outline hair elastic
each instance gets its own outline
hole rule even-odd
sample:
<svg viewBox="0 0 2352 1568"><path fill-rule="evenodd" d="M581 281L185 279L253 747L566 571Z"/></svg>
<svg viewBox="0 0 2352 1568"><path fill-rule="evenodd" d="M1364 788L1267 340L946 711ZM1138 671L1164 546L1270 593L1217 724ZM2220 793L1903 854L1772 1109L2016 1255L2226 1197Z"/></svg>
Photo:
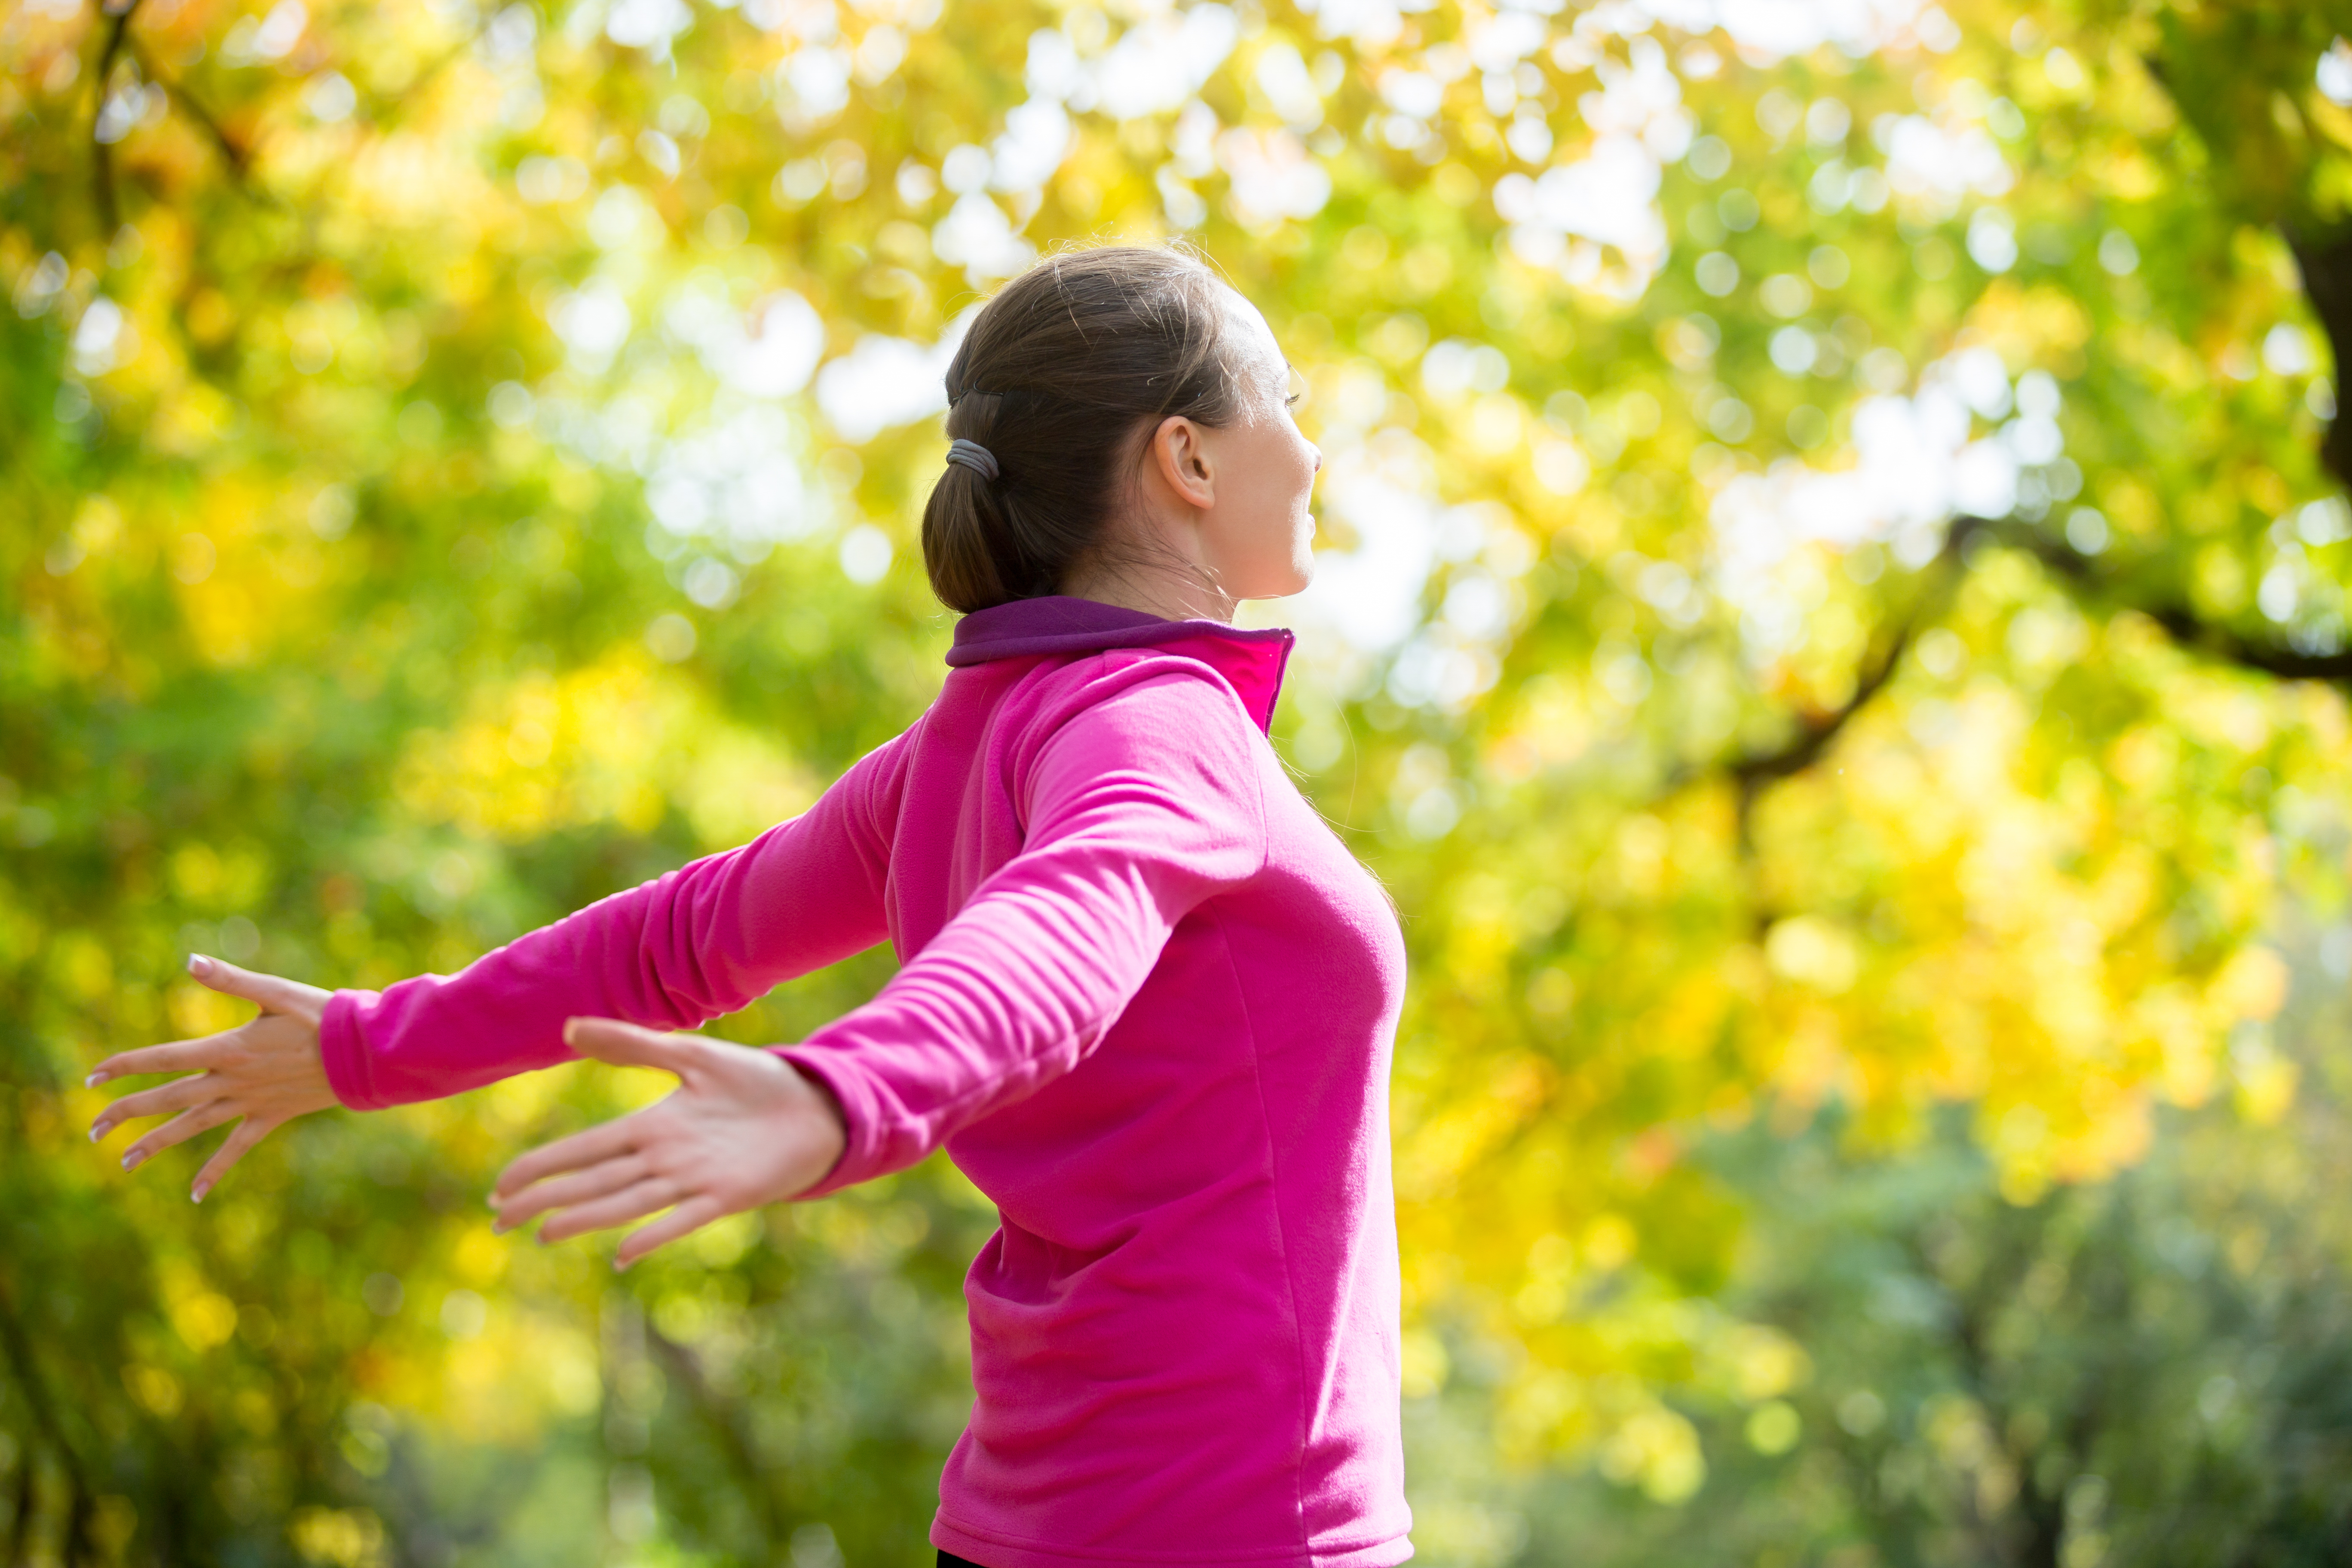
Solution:
<svg viewBox="0 0 2352 1568"><path fill-rule="evenodd" d="M961 438L952 439L946 454L946 461L968 467L990 480L995 480L1000 475L1000 467L994 456L985 447L975 442Z"/></svg>

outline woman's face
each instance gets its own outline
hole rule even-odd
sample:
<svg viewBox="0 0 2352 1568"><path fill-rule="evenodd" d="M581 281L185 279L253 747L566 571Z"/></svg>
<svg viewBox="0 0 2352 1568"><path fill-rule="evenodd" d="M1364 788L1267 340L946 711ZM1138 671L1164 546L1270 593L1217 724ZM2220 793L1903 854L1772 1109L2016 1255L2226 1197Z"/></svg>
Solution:
<svg viewBox="0 0 2352 1568"><path fill-rule="evenodd" d="M1315 521L1308 507L1312 486L1321 464L1321 453L1298 429L1290 408L1290 370L1262 312L1234 290L1223 290L1228 331L1248 387L1242 416L1223 427L1201 430L1213 480L1213 503L1201 510L1198 521L1199 562L1233 599L1273 598L1296 594L1307 586L1313 574Z"/></svg>
<svg viewBox="0 0 2352 1568"><path fill-rule="evenodd" d="M1177 616L1230 613L1236 601L1285 596L1301 591L1312 577L1315 522L1307 503L1322 455L1298 430L1289 410L1289 369L1263 315L1237 292L1222 289L1228 345L1243 384L1240 411L1229 424L1213 427L1183 416L1170 416L1150 435L1139 468L1139 504L1129 520L1147 557L1171 563L1156 587L1126 579L1115 566L1096 579L1083 576L1063 591L1108 597ZM1140 591L1143 600L1119 597Z"/></svg>

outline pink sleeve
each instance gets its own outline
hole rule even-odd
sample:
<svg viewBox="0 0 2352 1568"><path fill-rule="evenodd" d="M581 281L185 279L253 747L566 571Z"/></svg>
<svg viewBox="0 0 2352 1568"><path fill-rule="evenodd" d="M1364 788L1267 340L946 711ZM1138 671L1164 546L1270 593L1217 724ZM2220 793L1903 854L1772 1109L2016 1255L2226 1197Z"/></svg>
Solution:
<svg viewBox="0 0 2352 1568"><path fill-rule="evenodd" d="M887 935L884 901L890 809L902 778L907 735L862 759L807 812L736 849L705 858L518 939L449 976L425 975L398 983L383 992L337 991L321 1018L322 1055L331 1087L346 1107L367 1110L450 1095L511 1075L575 1059L560 1037L562 1023L574 1016L609 1016L658 1028L688 1028L744 1006L783 981L870 947Z"/></svg>
<svg viewBox="0 0 2352 1568"><path fill-rule="evenodd" d="M1144 670L1111 678L1119 685L1059 724L1015 783L1025 827L1023 849L996 871L873 1000L782 1054L830 1088L845 1112L849 1142L841 1161L808 1198L913 1164L961 1128L1025 1096L1076 1065L1091 1051L1147 978L1177 921L1203 900L1254 876L1264 867L1267 839L1254 728L1230 690L1209 675Z"/></svg>

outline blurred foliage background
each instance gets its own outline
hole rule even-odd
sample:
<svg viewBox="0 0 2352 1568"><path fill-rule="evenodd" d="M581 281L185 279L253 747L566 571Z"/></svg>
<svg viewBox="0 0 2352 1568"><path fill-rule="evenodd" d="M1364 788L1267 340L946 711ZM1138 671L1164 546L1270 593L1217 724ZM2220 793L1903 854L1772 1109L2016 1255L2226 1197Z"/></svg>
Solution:
<svg viewBox="0 0 2352 1568"><path fill-rule="evenodd" d="M1508 0L1061 4L923 0L16 0L0 23L0 1562L199 1564L912 1564L968 1395L959 1277L993 1215L943 1161L825 1203L740 1218L615 1279L595 1249L490 1237L481 1194L514 1151L663 1090L650 1076L566 1068L436 1105L290 1127L192 1208L193 1149L129 1179L83 1141L96 1055L235 1021L179 968L197 950L333 986L436 969L789 815L928 701L949 631L915 559L914 521L940 458L939 372L976 301L1051 245L1190 234L1276 325L1327 458L1317 588L1253 614L1307 634L1276 734L1309 793L1399 896L1415 965L1395 1088L1415 1542L1428 1563L2320 1563L2352 1557L2352 737L2332 326L2352 335L2352 5L2180 0ZM746 1043L793 1038L887 976L876 952L783 989L719 1031Z"/></svg>

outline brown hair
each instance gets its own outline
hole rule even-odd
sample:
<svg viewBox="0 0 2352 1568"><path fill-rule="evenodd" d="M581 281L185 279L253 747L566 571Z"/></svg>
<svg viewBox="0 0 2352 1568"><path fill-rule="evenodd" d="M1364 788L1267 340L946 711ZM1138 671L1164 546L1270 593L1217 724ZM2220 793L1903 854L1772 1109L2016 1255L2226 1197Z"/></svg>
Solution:
<svg viewBox="0 0 2352 1568"><path fill-rule="evenodd" d="M1213 427L1229 424L1245 411L1241 369L1227 353L1225 313L1218 279L1194 255L1171 247L1100 247L1052 254L1006 286L977 315L946 373L948 435L985 447L1000 470L994 477L960 462L948 462L928 500L920 534L927 570L937 595L960 613L1057 592L1074 563L1113 544L1104 537L1126 467L1161 420L1180 415Z"/></svg>

